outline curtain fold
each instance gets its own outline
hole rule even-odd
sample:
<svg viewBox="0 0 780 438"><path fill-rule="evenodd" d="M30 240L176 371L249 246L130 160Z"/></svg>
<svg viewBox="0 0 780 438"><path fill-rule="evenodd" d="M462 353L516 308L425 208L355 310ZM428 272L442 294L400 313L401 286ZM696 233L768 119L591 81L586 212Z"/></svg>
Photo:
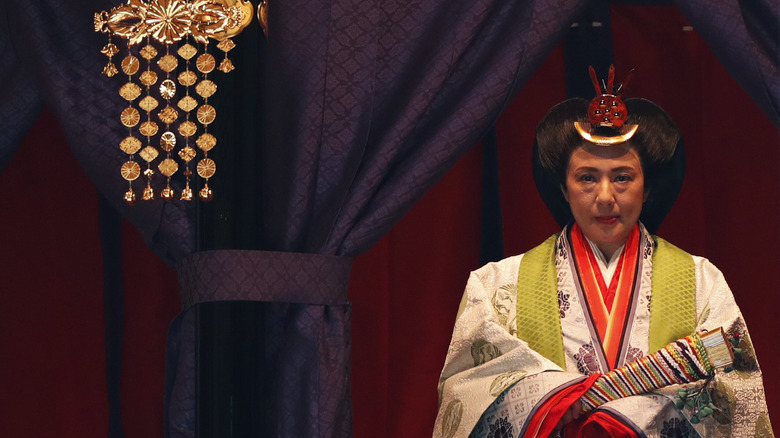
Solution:
<svg viewBox="0 0 780 438"><path fill-rule="evenodd" d="M0 134L0 171L4 168L43 108L43 104L40 89L32 78L28 76L26 69L20 67L20 61L17 55L10 29L6 24L12 19L6 2L0 8L0 84L3 84L3 94L12 98L0 98L0 119L13 122L4 124Z"/></svg>
<svg viewBox="0 0 780 438"><path fill-rule="evenodd" d="M780 5L776 0L752 0L748 1L736 0L675 0L676 5L708 44L718 59L776 126L780 127L780 59L778 47L780 43Z"/></svg>
<svg viewBox="0 0 780 438"><path fill-rule="evenodd" d="M354 256L363 252L379 239L446 170L485 133L505 105L556 44L582 5L571 1L502 2L483 0L469 2L413 1L314 1L294 0L270 4L268 75L269 105L269 156L284 158L264 167L265 186L279 189L264 202L270 249Z"/></svg>

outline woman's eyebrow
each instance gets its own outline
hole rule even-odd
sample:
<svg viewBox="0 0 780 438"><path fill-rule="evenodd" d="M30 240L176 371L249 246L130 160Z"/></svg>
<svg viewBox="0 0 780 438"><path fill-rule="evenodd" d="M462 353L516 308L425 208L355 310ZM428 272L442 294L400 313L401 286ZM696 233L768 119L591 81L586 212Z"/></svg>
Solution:
<svg viewBox="0 0 780 438"><path fill-rule="evenodd" d="M621 166L610 169L613 172L630 172L637 171L637 169L631 166Z"/></svg>

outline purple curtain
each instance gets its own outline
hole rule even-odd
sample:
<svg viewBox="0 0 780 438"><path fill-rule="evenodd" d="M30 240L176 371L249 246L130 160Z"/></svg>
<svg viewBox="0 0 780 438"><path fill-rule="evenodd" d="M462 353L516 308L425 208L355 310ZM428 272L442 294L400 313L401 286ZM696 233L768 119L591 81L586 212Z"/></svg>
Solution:
<svg viewBox="0 0 780 438"><path fill-rule="evenodd" d="M99 75L106 60L99 52L105 39L92 31L91 14L118 4L98 1L66 2L59 0L4 2L3 57L3 74L18 77L18 84L2 96L2 107L24 106L13 115L20 131L0 145L0 156L6 159L44 102L58 117L76 157L92 181L139 230L161 259L177 267L186 308L170 327L166 418L170 436L194 436L194 312L201 302L213 300L254 300L271 302L264 331L269 342L266 353L272 364L276 404L278 433L291 436L349 436L349 308L345 297L350 260L376 242L490 126L502 109L558 41L579 8L576 1L410 1L306 0L271 2L267 64L268 138L259 171L263 184L262 237L268 251L212 251L193 254L196 238L194 206L175 202L140 202L130 209L119 201L126 187L116 172L125 157L116 145L124 134L117 117L125 104L115 91L117 82Z"/></svg>
<svg viewBox="0 0 780 438"><path fill-rule="evenodd" d="M780 2L774 0L677 0L675 4L709 45L718 59L776 126L780 127ZM735 102L734 108L729 110L738 110L738 103Z"/></svg>
<svg viewBox="0 0 780 438"><path fill-rule="evenodd" d="M197 305L206 301L251 300L270 303L264 331L269 343L266 355L272 364L273 397L279 409L275 420L280 436L349 436L349 307L345 299L350 258L370 248L491 125L510 98L520 89L576 17L582 5L578 1L424 0L271 0L266 82L268 139L259 171L263 187L262 232L265 251L213 251L196 253L196 204L139 202L131 209L120 202L127 185L117 174L125 155L116 147L125 133L117 118L125 104L115 91L117 82L99 75L106 59L98 52L106 40L92 31L92 13L117 5L118 1L5 0L0 8L0 78L5 88L0 96L0 113L12 126L0 135L0 168L5 164L44 103L54 111L83 170L124 217L130 220L161 259L178 268L185 309L170 327L165 417L169 436L195 436L194 331ZM720 26L728 24L732 40L726 41L725 60L750 65L733 74L778 124L778 63L759 36L763 25L745 26L754 15L744 14L745 21L732 20L731 12L706 14L682 1L680 7L708 40L720 45ZM737 2L720 2L723 9L738 7ZM711 37L706 30L706 23L714 23ZM700 10L715 8L710 1Z"/></svg>

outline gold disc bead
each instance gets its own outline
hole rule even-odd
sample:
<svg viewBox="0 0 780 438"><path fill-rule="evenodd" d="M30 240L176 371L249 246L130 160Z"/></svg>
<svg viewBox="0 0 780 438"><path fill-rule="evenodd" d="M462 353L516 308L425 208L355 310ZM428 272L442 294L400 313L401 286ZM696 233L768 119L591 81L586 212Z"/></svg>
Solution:
<svg viewBox="0 0 780 438"><path fill-rule="evenodd" d="M198 162L197 167L197 171L198 175L205 179L209 179L215 174L216 168L216 164L212 159L208 158L204 158Z"/></svg>
<svg viewBox="0 0 780 438"><path fill-rule="evenodd" d="M158 105L158 100L153 97L148 95L141 99L138 104L140 108L147 112L150 112L155 109Z"/></svg>
<svg viewBox="0 0 780 438"><path fill-rule="evenodd" d="M186 87L194 85L197 81L197 74L190 70L185 70L178 75L178 80L180 84Z"/></svg>
<svg viewBox="0 0 780 438"><path fill-rule="evenodd" d="M144 136L149 137L156 135L159 129L157 124L152 121L146 121L141 124L139 128L139 132Z"/></svg>
<svg viewBox="0 0 780 438"><path fill-rule="evenodd" d="M188 95L178 101L177 106L181 109L186 112L190 112L192 109L196 108L198 104L197 100L192 97Z"/></svg>
<svg viewBox="0 0 780 438"><path fill-rule="evenodd" d="M228 52L234 48L236 47L236 45L230 38L226 38L219 43L217 45L217 49L218 48L224 52Z"/></svg>
<svg viewBox="0 0 780 438"><path fill-rule="evenodd" d="M127 154L130 155L134 154L140 150L142 146L142 142L138 139L132 136L125 137L120 143L120 149Z"/></svg>
<svg viewBox="0 0 780 438"><path fill-rule="evenodd" d="M177 53L182 59L189 60L197 54L197 49L189 43L186 43L178 49Z"/></svg>
<svg viewBox="0 0 780 438"><path fill-rule="evenodd" d="M130 128L135 126L139 123L140 119L140 114L136 108L132 107L126 107L122 112L120 116L121 123L125 126Z"/></svg>
<svg viewBox="0 0 780 438"><path fill-rule="evenodd" d="M189 163L196 155L196 150L189 146L186 146L186 147L180 150L178 154L181 159L186 163Z"/></svg>
<svg viewBox="0 0 780 438"><path fill-rule="evenodd" d="M160 94L164 99L168 100L174 97L176 92L176 85L174 81L170 79L165 79L161 84L159 88Z"/></svg>
<svg viewBox="0 0 780 438"><path fill-rule="evenodd" d="M159 153L155 148L151 146L148 146L141 150L139 154L141 158L145 160L146 162L150 162L154 160L159 154Z"/></svg>
<svg viewBox="0 0 780 438"><path fill-rule="evenodd" d="M160 120L167 125L174 123L178 117L178 112L174 108L168 105L157 114Z"/></svg>
<svg viewBox="0 0 780 438"><path fill-rule="evenodd" d="M143 85L148 86L154 85L157 82L158 78L157 74L153 71L149 70L145 70L139 75L139 80Z"/></svg>
<svg viewBox="0 0 780 438"><path fill-rule="evenodd" d="M216 111L214 107L210 105L206 104L199 107L197 111L196 116L199 122L204 125L209 125L215 120L216 116Z"/></svg>
<svg viewBox="0 0 780 438"><path fill-rule="evenodd" d="M138 72L140 65L138 58L132 55L128 55L122 60L121 65L122 71L129 76L133 75Z"/></svg>
<svg viewBox="0 0 780 438"><path fill-rule="evenodd" d="M178 65L178 61L176 57L172 55L168 54L158 60L158 66L164 71L168 73L176 69Z"/></svg>
<svg viewBox="0 0 780 438"><path fill-rule="evenodd" d="M150 60L157 56L158 52L152 45L149 44L140 49L140 55L147 60Z"/></svg>
<svg viewBox="0 0 780 438"><path fill-rule="evenodd" d="M127 82L120 88L119 92L120 96L129 101L132 101L139 97L141 93L141 88L136 84L132 82Z"/></svg>
<svg viewBox="0 0 780 438"><path fill-rule="evenodd" d="M120 170L123 178L128 181L133 181L139 177L141 173L141 169L138 163L134 161L128 161L123 163Z"/></svg>
<svg viewBox="0 0 780 438"><path fill-rule="evenodd" d="M205 74L209 73L215 69L216 65L216 61L213 55L208 53L204 53L199 56L196 61L196 66L198 70Z"/></svg>
<svg viewBox="0 0 780 438"><path fill-rule="evenodd" d="M202 80L204 81L199 82L195 89L196 93L202 97L207 98L215 94L217 90L217 85L213 81L206 79Z"/></svg>
<svg viewBox="0 0 780 438"><path fill-rule="evenodd" d="M178 169L178 164L175 160L170 158L165 158L167 159L162 160L158 166L161 173L167 177L174 175Z"/></svg>
<svg viewBox="0 0 780 438"><path fill-rule="evenodd" d="M178 133L184 137L189 137L193 135L197 132L197 126L194 122L190 121L186 121L181 123L178 127Z"/></svg>
<svg viewBox="0 0 780 438"><path fill-rule="evenodd" d="M161 148L167 152L173 150L176 144L176 138L174 133L170 131L165 131L161 136L160 140L161 144Z"/></svg>
<svg viewBox="0 0 780 438"><path fill-rule="evenodd" d="M204 133L196 140L196 144L199 148L205 152L209 151L215 147L217 143L216 137L209 133Z"/></svg>

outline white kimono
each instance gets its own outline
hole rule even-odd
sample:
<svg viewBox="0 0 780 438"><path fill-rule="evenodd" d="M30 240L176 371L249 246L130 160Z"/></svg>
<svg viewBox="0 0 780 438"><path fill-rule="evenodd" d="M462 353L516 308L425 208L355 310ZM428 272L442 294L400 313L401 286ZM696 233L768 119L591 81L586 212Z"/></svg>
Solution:
<svg viewBox="0 0 780 438"><path fill-rule="evenodd" d="M565 370L529 347L527 343L517 337L517 287L518 271L523 255L513 256L471 272L460 307L439 385L439 408L433 436L448 438L482 437L533 436L523 429L529 414L558 388L583 379L587 374L609 372L582 293L564 231L556 242L555 268L557 272L558 302L565 360ZM655 392L620 399L602 405L599 409L608 411L640 436L657 437L770 437L772 433L767 412L761 375L742 317L723 275L712 263L702 257L694 257L696 330L711 330L720 327L729 334L740 333L743 355L735 364L736 372L726 373L719 371L708 387L717 410L696 425L690 425L691 409L681 411L675 408L678 386L667 387ZM654 242L643 230L641 237L637 285L623 332L623 344L617 367L649 354L649 330ZM701 381L689 386L704 385Z"/></svg>

